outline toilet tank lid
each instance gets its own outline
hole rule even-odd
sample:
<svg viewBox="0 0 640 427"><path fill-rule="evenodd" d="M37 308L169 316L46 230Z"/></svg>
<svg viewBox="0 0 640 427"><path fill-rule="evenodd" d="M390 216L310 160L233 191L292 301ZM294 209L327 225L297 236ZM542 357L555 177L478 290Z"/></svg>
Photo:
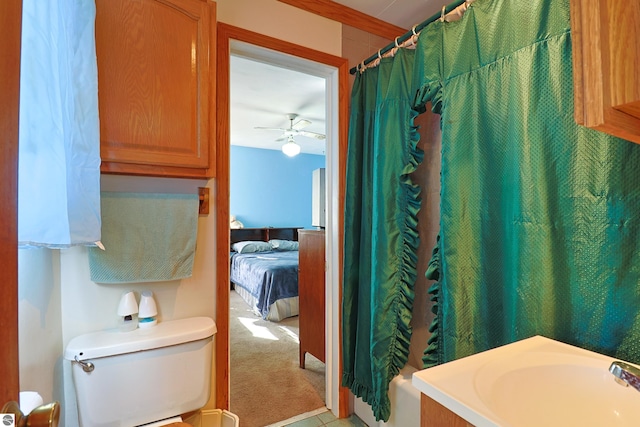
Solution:
<svg viewBox="0 0 640 427"><path fill-rule="evenodd" d="M137 329L127 332L122 332L116 329L93 332L75 337L67 345L64 355L65 359L72 360L77 356L79 360L84 360L135 352L170 346L203 339L213 336L217 331L215 323L210 317L195 317L183 319L159 322L156 326L143 329Z"/></svg>

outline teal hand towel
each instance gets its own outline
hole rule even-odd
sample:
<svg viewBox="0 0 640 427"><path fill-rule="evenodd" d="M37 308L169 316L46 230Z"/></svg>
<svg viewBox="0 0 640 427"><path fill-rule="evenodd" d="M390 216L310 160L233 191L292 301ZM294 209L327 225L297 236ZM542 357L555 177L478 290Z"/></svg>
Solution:
<svg viewBox="0 0 640 427"><path fill-rule="evenodd" d="M193 194L125 193L113 192L101 192L102 225L102 243L105 249L89 248L89 259L91 280L97 283L129 283L174 280L191 277L196 244L198 212L198 196Z"/></svg>

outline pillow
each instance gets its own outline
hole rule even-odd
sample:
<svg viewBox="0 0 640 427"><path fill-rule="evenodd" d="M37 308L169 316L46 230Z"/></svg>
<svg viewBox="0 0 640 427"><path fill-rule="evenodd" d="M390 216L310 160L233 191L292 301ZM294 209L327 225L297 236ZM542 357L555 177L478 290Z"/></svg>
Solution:
<svg viewBox="0 0 640 427"><path fill-rule="evenodd" d="M273 250L280 251L295 251L299 250L299 242L295 241L287 240L273 239L268 241Z"/></svg>
<svg viewBox="0 0 640 427"><path fill-rule="evenodd" d="M268 242L260 241L242 241L232 244L231 246L233 250L239 253L247 253L264 252L273 250L271 246Z"/></svg>

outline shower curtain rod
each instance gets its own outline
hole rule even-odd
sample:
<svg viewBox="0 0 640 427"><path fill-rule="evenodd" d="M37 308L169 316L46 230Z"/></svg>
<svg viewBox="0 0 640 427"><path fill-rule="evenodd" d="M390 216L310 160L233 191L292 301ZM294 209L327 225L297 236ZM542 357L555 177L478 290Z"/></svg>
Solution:
<svg viewBox="0 0 640 427"><path fill-rule="evenodd" d="M415 25L412 29L401 36L397 37L395 41L387 45L371 56L367 58L356 66L350 69L350 74L354 74L359 70L362 65L368 65L379 57L388 52L392 49L403 43L418 33L429 24L431 23L452 11L459 6L463 4L467 0L458 0L443 8L444 10L433 15L426 20L419 24Z"/></svg>

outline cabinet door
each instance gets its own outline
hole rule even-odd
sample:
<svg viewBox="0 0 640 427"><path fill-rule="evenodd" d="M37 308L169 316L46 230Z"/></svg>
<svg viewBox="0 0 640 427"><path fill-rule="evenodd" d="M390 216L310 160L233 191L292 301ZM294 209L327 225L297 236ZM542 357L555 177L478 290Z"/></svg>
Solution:
<svg viewBox="0 0 640 427"><path fill-rule="evenodd" d="M420 415L421 427L439 427L443 426L452 427L474 427L474 426L444 406L424 394L421 394L421 413Z"/></svg>
<svg viewBox="0 0 640 427"><path fill-rule="evenodd" d="M640 42L640 1L600 0L585 1L581 0L570 0L571 15L575 104L575 119L577 123L595 129L635 142L640 144Z"/></svg>
<svg viewBox="0 0 640 427"><path fill-rule="evenodd" d="M214 133L212 116L215 84L215 3L204 0L96 0L96 50L97 56L102 168L103 172L204 177L212 174L208 171Z"/></svg>

